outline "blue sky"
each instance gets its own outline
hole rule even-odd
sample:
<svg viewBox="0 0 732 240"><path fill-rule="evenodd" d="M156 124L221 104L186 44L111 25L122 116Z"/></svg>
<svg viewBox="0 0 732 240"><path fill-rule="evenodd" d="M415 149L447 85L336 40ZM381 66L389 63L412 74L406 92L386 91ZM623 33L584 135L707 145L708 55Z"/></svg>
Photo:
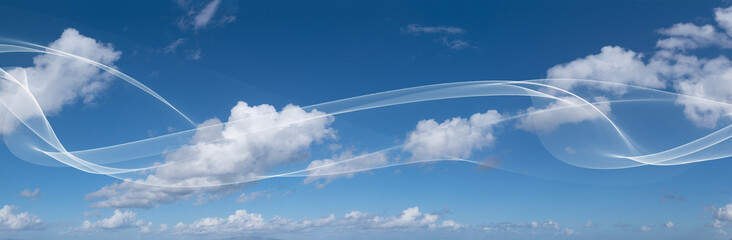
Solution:
<svg viewBox="0 0 732 240"><path fill-rule="evenodd" d="M3 119L0 178L0 239L619 239L729 239L732 229L732 196L728 142L732 95L732 7L725 1L457 1L198 1L121 2L6 1L0 4L0 37L1 99ZM43 140L57 137L63 148ZM55 133L48 136L45 120Z"/></svg>

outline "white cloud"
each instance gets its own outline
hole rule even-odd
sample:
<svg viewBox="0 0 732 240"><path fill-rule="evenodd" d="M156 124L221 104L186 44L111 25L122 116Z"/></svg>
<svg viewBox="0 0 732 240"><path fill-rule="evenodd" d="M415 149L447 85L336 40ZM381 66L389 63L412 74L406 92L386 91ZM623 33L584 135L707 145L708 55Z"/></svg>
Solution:
<svg viewBox="0 0 732 240"><path fill-rule="evenodd" d="M94 231L115 230L133 228L140 228L140 232L149 232L152 223L139 219L138 221L136 212L126 211L122 211L117 208L112 216L93 222L86 220L83 222L81 226L71 229L71 231Z"/></svg>
<svg viewBox="0 0 732 240"><path fill-rule="evenodd" d="M331 159L316 160L311 162L308 166L308 175L303 181L304 184L316 183L316 187L321 188L338 178L352 178L357 172L369 170L373 168L386 165L388 161L386 156L383 152L379 152L354 156L349 150ZM322 179L325 181L318 181Z"/></svg>
<svg viewBox="0 0 732 240"><path fill-rule="evenodd" d="M715 19L718 24L721 28L725 30L728 35L732 36L732 7L727 7L729 8L716 8L715 11Z"/></svg>
<svg viewBox="0 0 732 240"><path fill-rule="evenodd" d="M196 234L205 234L216 233L220 234L233 233L273 233L307 231L328 225L334 222L335 216L332 214L326 217L310 220L302 220L296 221L289 219L282 218L278 216L266 221L261 214L255 213L249 213L245 210L237 210L234 214L224 218L203 218L190 224L186 224L180 223L176 225L176 230L183 233Z"/></svg>
<svg viewBox="0 0 732 240"><path fill-rule="evenodd" d="M451 50L459 50L467 48L472 46L469 42L459 38L449 37L444 35L456 35L463 34L467 31L461 28L452 26L424 26L417 24L410 24L405 27L401 28L402 32L408 34L414 35L431 34L443 35L444 36L434 39L447 47Z"/></svg>
<svg viewBox="0 0 732 240"><path fill-rule="evenodd" d="M210 23L216 12L221 2L221 0L214 0L209 3L196 15L195 15L193 23L194 29L198 30L199 29L204 28Z"/></svg>
<svg viewBox="0 0 732 240"><path fill-rule="evenodd" d="M473 115L468 119L457 117L438 124L434 119L423 120L418 123L415 130L409 133L404 145L404 150L411 153L413 159L418 160L434 159L455 158L469 158L474 150L479 150L485 147L492 145L495 139L492 133L494 125L501 119L501 115L495 110L491 110L484 113L478 113Z"/></svg>
<svg viewBox="0 0 732 240"><path fill-rule="evenodd" d="M163 49L163 52L166 53L175 53L178 48L183 44L184 44L186 40L183 38L178 38L178 39L167 46Z"/></svg>
<svg viewBox="0 0 732 240"><path fill-rule="evenodd" d="M459 39L457 39L451 40L446 37L442 37L444 38L441 38L441 42L450 49L453 50L459 50L467 48L472 46L471 44L466 41Z"/></svg>
<svg viewBox="0 0 732 240"><path fill-rule="evenodd" d="M403 32L406 33L418 35L418 34L427 33L450 34L462 34L466 32L464 29L458 27L450 26L424 26L417 24L411 24L402 29Z"/></svg>
<svg viewBox="0 0 732 240"><path fill-rule="evenodd" d="M518 229L544 229L554 231L560 231L560 224L549 219L541 223L536 221L528 222L518 222L520 223L504 222L493 224L483 225L482 229L489 232L517 232ZM573 230L571 234L575 234Z"/></svg>
<svg viewBox="0 0 732 240"><path fill-rule="evenodd" d="M255 192L251 192L247 194L248 193L243 193L237 198L236 202L242 203L252 201L258 198L265 196L265 192L263 191L257 191Z"/></svg>
<svg viewBox="0 0 732 240"><path fill-rule="evenodd" d="M45 223L35 215L26 212L18 213L14 213L18 210L17 207L10 205L4 205L4 207L0 209L0 230L19 230L40 229L44 227Z"/></svg>
<svg viewBox="0 0 732 240"><path fill-rule="evenodd" d="M551 131L555 129L560 125L568 123L577 123L589 120L599 119L603 118L602 114L609 115L611 111L610 103L599 103L594 105L594 108L576 97L563 97L558 100L552 102L545 108L539 108L531 107L527 109L527 115L519 120L515 127L529 131ZM606 102L607 98L597 97L594 99L598 102ZM568 147L565 150L570 153L575 152L574 148Z"/></svg>
<svg viewBox="0 0 732 240"><path fill-rule="evenodd" d="M732 223L732 203L731 203L719 208L715 209L713 212L713 217L714 219L711 225L717 228L720 228L728 226Z"/></svg>
<svg viewBox="0 0 732 240"><path fill-rule="evenodd" d="M727 8L715 8L715 18L716 22L726 33L717 31L715 27L709 24L700 26L690 23L679 23L665 29L662 29L658 32L669 37L658 41L657 46L661 48L675 50L684 50L715 46L723 48L732 48L732 23L732 7Z"/></svg>
<svg viewBox="0 0 732 240"><path fill-rule="evenodd" d="M161 224L160 223L158 232L164 232L168 230L168 228L167 224Z"/></svg>
<svg viewBox="0 0 732 240"><path fill-rule="evenodd" d="M236 8L232 7L227 8L222 5L225 3L220 0L213 0L207 3L192 1L178 1L178 5L186 11L185 16L181 17L178 22L178 27L182 30L192 28L196 31L208 28L214 25L221 25L232 22L236 20L236 16L233 15Z"/></svg>
<svg viewBox="0 0 732 240"><path fill-rule="evenodd" d="M323 218L294 220L276 216L268 220L258 213L252 213L245 210L238 210L233 214L223 218L211 217L203 218L188 224L180 222L174 227L178 233L195 234L254 234L315 231L320 228L329 227L340 229L357 229L361 231L382 231L429 229L440 229L457 230L466 228L469 226L450 220L444 220L438 226L439 215L420 212L418 206L402 211L398 216L385 217L358 211L352 211L346 214L341 218L336 218L333 213Z"/></svg>
<svg viewBox="0 0 732 240"><path fill-rule="evenodd" d="M466 225L458 223L452 220L444 220L441 225L441 226L446 228L450 228L454 230L457 230L466 227Z"/></svg>
<svg viewBox="0 0 732 240"><path fill-rule="evenodd" d="M673 228L675 225L673 222L669 221L663 224L663 225L668 228Z"/></svg>
<svg viewBox="0 0 732 240"><path fill-rule="evenodd" d="M583 225L586 228L588 228L593 227L598 225L590 220L589 220Z"/></svg>
<svg viewBox="0 0 732 240"><path fill-rule="evenodd" d="M644 61L642 55L619 47L606 46L602 48L601 53L592 55L550 68L547 72L548 78L580 78L635 85L646 87L663 89L670 85L679 93L688 96L678 96L676 103L683 106L685 116L699 127L716 127L719 120L732 114L732 77L732 62L724 56L713 58L700 58L679 50L708 47L732 48L732 40L729 35L732 24L732 7L715 9L717 24L729 34L718 31L713 25L698 26L688 23L679 23L658 32L670 37L660 40L657 44L660 49L648 61ZM591 84L596 88L613 92L617 94L624 94L628 88L619 85L605 84ZM570 90L579 82L573 81L562 81L555 86Z"/></svg>
<svg viewBox="0 0 732 240"><path fill-rule="evenodd" d="M39 188L34 189L36 190L31 191L28 189L24 189L20 194L21 197L28 197L30 198L34 197L38 197L41 195L40 190Z"/></svg>
<svg viewBox="0 0 732 240"><path fill-rule="evenodd" d="M107 87L113 75L100 71L97 67L69 57L58 56L50 54L43 54L33 57L33 67L8 69L9 74L17 79L27 79L28 88L38 102L44 114L54 114L60 112L62 107L71 104L80 99L85 103L92 103L101 91ZM114 62L119 59L121 52L115 50L111 44L105 44L80 34L77 30L70 28L64 31L60 38L49 44L50 48L84 57L114 68ZM25 93L8 81L2 81L0 95L9 103L13 99L28 99ZM25 101L16 101L12 106L16 114L22 118L34 117L33 108ZM0 115L7 115L7 108L2 108ZM12 132L13 128L8 128L3 130Z"/></svg>
<svg viewBox="0 0 732 240"><path fill-rule="evenodd" d="M166 155L164 163L145 178L106 186L98 191L87 195L87 199L106 198L95 203L91 207L153 207L160 203L168 203L197 197L204 200L208 196L212 200L239 190L246 186L241 184L219 186L243 181L255 180L277 166L303 160L308 158L310 145L334 136L335 131L328 127L334 118L316 110L308 112L294 105L287 105L280 112L270 105L249 106L246 102L239 102L231 111L231 115L226 123L222 124L220 120L213 118L200 125L190 144L184 146ZM191 188L191 186L216 186L220 187ZM165 186L169 187L152 187L146 185Z"/></svg>
<svg viewBox="0 0 732 240"><path fill-rule="evenodd" d="M618 83L631 84L648 87L661 88L665 87L665 82L658 78L657 72L647 66L642 59L643 55L615 46L607 46L602 48L599 54L586 56L567 63L554 66L547 71L547 78L563 78L584 79L599 80ZM597 87L607 90L611 90L622 95L626 90L624 86L618 85L598 85ZM563 81L551 84L564 89L570 89L580 82L570 81Z"/></svg>

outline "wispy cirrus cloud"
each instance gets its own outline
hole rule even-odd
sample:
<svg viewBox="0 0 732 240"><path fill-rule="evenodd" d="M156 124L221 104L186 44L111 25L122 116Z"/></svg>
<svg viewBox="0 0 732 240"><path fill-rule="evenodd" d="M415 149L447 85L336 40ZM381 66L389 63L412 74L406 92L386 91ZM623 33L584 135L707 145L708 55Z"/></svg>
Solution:
<svg viewBox="0 0 732 240"><path fill-rule="evenodd" d="M402 33L416 36L429 34L436 35L443 35L435 39L438 42L447 47L451 50L459 50L468 48L473 46L467 41L455 36L458 35L465 34L466 30L462 28L453 26L425 26L418 24L411 24L401 28Z"/></svg>

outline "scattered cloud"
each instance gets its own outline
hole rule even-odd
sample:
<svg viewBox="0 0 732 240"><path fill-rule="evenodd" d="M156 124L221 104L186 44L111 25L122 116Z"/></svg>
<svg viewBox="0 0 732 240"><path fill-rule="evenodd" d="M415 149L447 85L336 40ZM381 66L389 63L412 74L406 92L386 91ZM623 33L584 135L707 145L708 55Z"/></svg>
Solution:
<svg viewBox="0 0 732 240"><path fill-rule="evenodd" d="M401 28L402 33L417 36L425 34L442 35L441 37L436 38L436 40L447 47L451 50L459 50L468 48L473 46L467 41L457 37L454 35L461 35L467 32L462 28L451 26L425 26L417 24L410 24L405 27Z"/></svg>
<svg viewBox="0 0 732 240"><path fill-rule="evenodd" d="M467 31L461 28L452 26L424 26L417 24L411 24L401 29L403 33L413 34L417 35L427 33L451 34L463 34Z"/></svg>
<svg viewBox="0 0 732 240"><path fill-rule="evenodd" d="M269 220L265 220L260 213L250 213L245 210L237 210L234 214L224 218L203 218L190 224L179 223L174 227L178 232L190 234L210 234L255 233L272 233L308 231L333 223L336 217L332 214L326 217L312 220L303 220L297 221L276 216Z"/></svg>
<svg viewBox="0 0 732 240"><path fill-rule="evenodd" d="M264 196L267 194L263 191L255 191L257 192L243 193L237 197L236 202L241 203L252 201Z"/></svg>
<svg viewBox="0 0 732 240"><path fill-rule="evenodd" d="M583 226L583 227L588 228L594 227L599 225L598 224L593 222L590 220L588 220Z"/></svg>
<svg viewBox="0 0 732 240"><path fill-rule="evenodd" d="M270 105L249 106L246 102L240 102L232 109L228 122L223 123L217 118L210 119L199 125L196 133L190 143L165 155L165 162L144 179L131 180L106 186L101 189L86 196L88 200L102 198L103 200L93 203L91 207L120 208L150 208L162 203L169 203L196 197L202 202L219 199L242 189L248 185L234 183L255 180L273 168L285 164L305 160L310 156L309 147L313 144L335 136L335 130L328 127L334 118L316 110L308 112L294 105L287 105L280 112ZM217 187L192 187L190 186L219 186Z"/></svg>
<svg viewBox="0 0 732 240"><path fill-rule="evenodd" d="M81 226L75 228L71 228L70 231L104 231L125 229L134 228L139 228L141 232L150 232L150 227L153 223L142 220L138 220L136 212L126 211L122 211L117 208L112 216L93 222L86 220L83 222Z"/></svg>
<svg viewBox="0 0 732 240"><path fill-rule="evenodd" d="M41 195L40 189L38 188L36 188L32 191L28 189L24 189L20 194L21 197L32 198L40 197Z"/></svg>
<svg viewBox="0 0 732 240"><path fill-rule="evenodd" d="M33 57L33 66L29 67L8 69L8 73L17 79L27 79L28 87L40 106L44 114L50 115L60 112L63 107L79 100L86 104L93 103L100 93L107 88L113 75L100 71L97 67L69 57L58 56L50 54L41 54ZM119 59L121 52L115 50L112 45L99 42L94 39L81 35L76 29L68 28L61 34L60 38L50 43L47 47L80 56L114 68L114 62ZM9 81L3 81L0 85L0 94L3 98L16 99L25 99L23 91ZM23 118L33 117L34 111L27 101L15 101L12 106L17 116ZM0 115L6 115L8 110L3 107L0 111ZM11 131L15 128L10 127L2 129L4 131Z"/></svg>
<svg viewBox="0 0 732 240"><path fill-rule="evenodd" d="M19 209L15 206L9 205L4 205L4 207L0 209L0 230L24 230L41 229L45 227L45 223L35 215L28 213L29 212L15 213Z"/></svg>
<svg viewBox="0 0 732 240"><path fill-rule="evenodd" d="M495 140L493 133L493 127L501 120L501 116L496 110L490 110L484 113L479 113L472 115L469 119L465 119L458 117L447 120L439 124L433 119L419 121L415 130L409 133L404 145L404 151L411 153L414 160L446 159L459 158L469 158L474 150L478 150L492 145Z"/></svg>
<svg viewBox="0 0 732 240"><path fill-rule="evenodd" d="M171 43L163 49L163 52L166 53L175 53L178 48L186 42L186 39L182 38L178 38L177 40Z"/></svg>
<svg viewBox="0 0 732 240"><path fill-rule="evenodd" d="M399 215L387 217L358 211L352 211L346 214L342 218L338 218L333 214L320 218L295 220L284 218L277 216L267 220L260 214L247 212L246 210L238 210L232 215L222 218L210 217L200 219L189 224L179 223L174 227L178 233L193 234L260 234L294 232L307 232L326 227L330 227L338 229L365 231L401 231L421 229L435 229L456 230L465 229L469 226L450 220L439 221L440 216L436 214L422 213L417 206L403 210Z"/></svg>
<svg viewBox="0 0 732 240"><path fill-rule="evenodd" d="M673 201L677 201L682 202L686 200L685 197L681 196L674 195L670 194L665 194L661 196L661 200L662 202Z"/></svg>
<svg viewBox="0 0 732 240"><path fill-rule="evenodd" d="M182 30L193 29L194 31L198 31L217 25L222 25L236 21L235 11L236 13L236 8L231 6L227 7L222 7L226 2L219 0L213 0L209 2L199 2L195 1L179 0L178 5L186 11L186 14L178 20L178 27Z"/></svg>
<svg viewBox="0 0 732 240"><path fill-rule="evenodd" d="M712 226L717 228L721 228L731 226L732 224L732 203L731 203L719 208L715 208L713 211L713 219Z"/></svg>
<svg viewBox="0 0 732 240"><path fill-rule="evenodd" d="M679 23L658 32L667 37L658 41L657 45L659 49L650 59L644 60L641 54L615 46L602 47L600 54L592 55L550 68L547 72L547 78L576 78L598 80L610 82L631 84L646 87L663 89L671 85L677 92L688 96L678 96L676 103L684 107L685 116L698 126L712 128L716 126L718 121L732 113L732 106L726 103L732 102L732 63L725 55L714 58L701 58L690 54L684 50L707 47L732 48L732 41L730 37L732 22L732 7L715 9L715 19L717 24L724 32L718 31L717 27L710 25L699 26L691 23ZM606 84L599 84L593 87L624 95L626 88L616 85ZM574 81L563 81L556 86L569 90L578 83Z"/></svg>
<svg viewBox="0 0 732 240"><path fill-rule="evenodd" d="M672 222L670 221L667 222L662 225L665 226L667 228L672 228L676 225Z"/></svg>

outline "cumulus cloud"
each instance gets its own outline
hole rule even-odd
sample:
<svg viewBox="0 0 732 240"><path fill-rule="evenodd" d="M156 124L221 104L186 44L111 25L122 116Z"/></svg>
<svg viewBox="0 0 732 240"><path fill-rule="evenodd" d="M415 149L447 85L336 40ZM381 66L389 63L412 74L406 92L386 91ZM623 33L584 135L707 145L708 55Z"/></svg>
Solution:
<svg viewBox="0 0 732 240"><path fill-rule="evenodd" d="M0 209L0 230L20 230L41 229L45 227L45 223L35 215L28 213L29 212L16 213L18 209L16 206L8 205L4 205L4 207Z"/></svg>
<svg viewBox="0 0 732 240"><path fill-rule="evenodd" d="M730 226L732 222L732 203L730 203L720 208L716 208L713 212L713 218L712 226L719 228Z"/></svg>
<svg viewBox="0 0 732 240"><path fill-rule="evenodd" d="M631 84L646 87L664 89L670 86L683 95L678 97L676 103L684 107L684 115L699 127L715 128L719 120L732 114L732 63L725 55L714 58L700 58L682 50L709 47L732 48L732 41L729 30L732 23L732 8L715 8L715 19L717 24L724 32L719 31L717 27L710 25L700 26L688 23L679 23L658 32L669 37L658 41L657 45L660 49L648 60L644 60L641 54L615 46L607 46L602 48L600 53L555 66L547 70L547 78L579 78L597 80L614 83ZM619 85L605 84L597 84L592 87L610 91L616 94L624 94L627 89ZM578 82L564 81L555 85L568 90L573 88Z"/></svg>
<svg viewBox="0 0 732 240"><path fill-rule="evenodd" d="M600 54L591 55L577 59L568 63L558 65L551 68L547 71L547 78L562 78L585 79L598 80L643 86L647 87L662 88L665 84L658 76L656 71L648 67L642 59L643 55L615 46L607 46L602 48ZM600 85L599 87L614 91L621 94L625 92L625 88L618 85ZM570 89L579 82L569 81L558 82L556 86L566 89Z"/></svg>
<svg viewBox="0 0 732 240"><path fill-rule="evenodd" d="M83 222L81 226L71 229L71 231L104 231L125 229L134 228L139 228L141 232L150 232L150 227L152 223L137 218L137 214L135 212L127 211L122 211L117 208L112 216L93 222L86 220Z"/></svg>
<svg viewBox="0 0 732 240"><path fill-rule="evenodd" d="M417 206L405 210L395 216L386 217L358 211L352 211L339 218L332 214L321 218L294 220L276 216L268 220L258 213L252 213L245 210L238 210L233 214L223 218L211 217L203 218L188 224L180 222L174 227L178 233L193 234L257 234L313 231L321 228L328 227L332 228L365 231L384 231L428 229L437 229L456 230L467 228L467 225L448 220L439 221L440 216L436 214L422 213Z"/></svg>
<svg viewBox="0 0 732 240"><path fill-rule="evenodd" d="M316 160L311 162L308 166L308 175L303 181L304 184L314 183L316 187L321 188L338 178L352 178L357 172L364 171L377 167L386 165L389 161L383 152L379 152L354 156L349 150L331 159Z"/></svg>
<svg viewBox="0 0 732 240"><path fill-rule="evenodd" d="M112 75L101 71L96 67L72 58L47 54L41 54L33 58L33 66L9 69L8 74L18 79L27 79L28 89L37 100L44 114L49 115L58 113L65 106L80 100L84 103L93 103L100 93L109 86ZM82 35L75 29L70 28L65 30L59 38L48 45L48 47L87 58L114 68L114 62L119 59L121 52L115 50L112 45L99 42L94 39ZM0 86L0 94L5 100L24 99L25 93L8 81L1 81ZM27 101L5 101L9 103L14 102L13 108L17 116L23 118L34 117L32 108ZM8 113L6 108L2 108L0 112L3 116ZM6 127L3 131L13 131L12 127Z"/></svg>
<svg viewBox="0 0 732 240"><path fill-rule="evenodd" d="M332 214L326 217L310 220L301 220L297 221L276 216L269 220L265 220L260 213L250 213L245 210L237 210L234 214L224 218L209 217L198 220L190 224L179 223L175 226L176 230L182 233L195 234L208 234L215 233L219 234L236 233L272 233L308 231L331 224L335 221L335 216Z"/></svg>
<svg viewBox="0 0 732 240"><path fill-rule="evenodd" d="M416 160L452 158L469 158L474 150L479 150L492 145L495 140L493 133L493 128L502 117L496 110L490 110L484 113L478 113L473 115L468 119L458 117L447 120L441 123L437 123L434 119L423 120L418 123L415 130L409 133L404 145L404 150L412 154L412 158Z"/></svg>
<svg viewBox="0 0 732 240"><path fill-rule="evenodd" d="M515 127L529 131L551 131L555 129L560 125L568 123L577 123L589 120L599 119L604 118L602 114L609 115L611 112L610 104L606 103L607 99L603 97L596 97L595 101L601 103L590 105L575 97L563 97L559 100L553 101L544 108L531 107L527 109L527 115L519 120ZM566 150L571 153L577 151L569 146Z"/></svg>
<svg viewBox="0 0 732 240"><path fill-rule="evenodd" d="M417 206L403 210L399 215L391 217L385 217L375 216L370 214L357 211L353 211L345 215L345 219L347 227L369 229L402 229L425 228L435 228L440 215L434 214L422 213ZM447 226L451 228L455 226Z"/></svg>
<svg viewBox="0 0 732 240"><path fill-rule="evenodd" d="M149 208L161 203L168 203L197 197L204 202L207 197L214 199L230 194L243 188L244 184L223 185L258 179L274 167L310 158L309 147L313 144L335 136L335 131L328 127L334 118L316 110L308 112L294 105L287 105L280 112L270 105L249 106L246 102L239 102L233 109L226 124L215 118L200 124L196 133L190 143L166 155L164 163L145 178L112 184L87 195L87 199L103 198L103 200L92 204L92 207L109 207L113 208L142 207ZM219 186L217 187L193 188L189 186Z"/></svg>

